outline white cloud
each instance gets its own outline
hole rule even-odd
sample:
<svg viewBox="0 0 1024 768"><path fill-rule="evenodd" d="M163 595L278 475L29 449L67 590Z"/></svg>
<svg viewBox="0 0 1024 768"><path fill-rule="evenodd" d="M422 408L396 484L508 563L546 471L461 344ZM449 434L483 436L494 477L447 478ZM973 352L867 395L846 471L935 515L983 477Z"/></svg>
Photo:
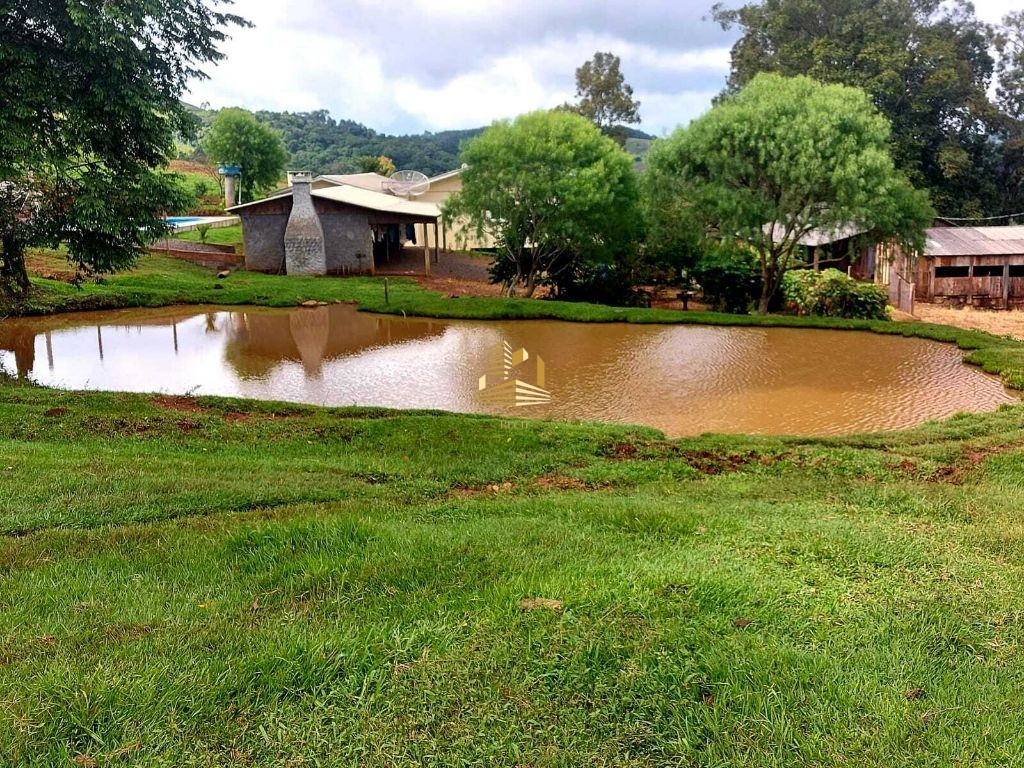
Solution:
<svg viewBox="0 0 1024 768"><path fill-rule="evenodd" d="M414 115L424 124L433 129L476 126L544 107L551 107L565 101L571 95L565 91L545 87L528 64L518 57L506 57L495 62L485 69L456 77L442 86L433 88L421 85L411 78L402 78L395 82L393 87L398 102L405 111Z"/></svg>
<svg viewBox="0 0 1024 768"><path fill-rule="evenodd" d="M380 131L399 132L475 127L531 110L555 106L573 97L575 68L598 50L611 50L622 58L623 70L641 102L644 129L660 135L702 113L723 86L729 67L729 46L733 37L702 18L711 2L697 4L672 0L585 0L425 0L243 0L235 7L257 27L235 30L223 49L228 58L210 72L211 80L194 84L188 99L218 106L240 105L252 109L304 111L327 108L335 118L356 120ZM1020 0L976 0L978 16L992 24L1019 6Z"/></svg>
<svg viewBox="0 0 1024 768"><path fill-rule="evenodd" d="M250 0L237 6L256 28L234 30L224 49L227 59L210 71L211 79L193 84L188 99L218 106L240 105L252 109L304 111L327 108L336 118L353 119L381 131L398 132L474 127L536 109L555 106L572 97L574 69L598 50L613 50L622 57L624 70L644 103L657 104L657 127L684 122L704 109L696 95L705 91L679 82L676 101L635 81L631 73L646 69L664 75L704 72L714 83L711 93L720 89L729 64L726 46L693 50L664 50L608 32L552 28L544 35L494 45L493 55L470 54L460 40L395 33L386 37L357 24L340 26L337 12L328 19L321 16L326 10L315 2L291 3ZM519 14L503 0L410 0L401 11L406 29L414 22L448 25L440 29L495 23L495 16ZM349 0L346 15L384 10L389 0ZM415 50L428 48L434 68L416 66ZM449 75L431 78L430 71L452 69Z"/></svg>
<svg viewBox="0 0 1024 768"><path fill-rule="evenodd" d="M1009 13L1022 10L1020 0L974 0L974 3L978 18L988 23L999 23L1005 15Z"/></svg>

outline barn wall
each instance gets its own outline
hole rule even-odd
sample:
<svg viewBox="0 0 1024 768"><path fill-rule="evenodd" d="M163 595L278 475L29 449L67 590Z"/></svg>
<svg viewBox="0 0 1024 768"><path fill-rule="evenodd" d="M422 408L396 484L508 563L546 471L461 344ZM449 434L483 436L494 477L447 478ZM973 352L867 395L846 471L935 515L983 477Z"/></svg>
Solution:
<svg viewBox="0 0 1024 768"><path fill-rule="evenodd" d="M960 256L938 257L921 259L918 266L918 299L957 305L967 305L985 308L1003 309L1024 306L1024 277L1008 277L1008 268L1024 265L1024 254L1013 255ZM949 267L967 268L971 271L967 276L943 277L935 271ZM996 276L975 274L977 267L997 267L1001 273Z"/></svg>

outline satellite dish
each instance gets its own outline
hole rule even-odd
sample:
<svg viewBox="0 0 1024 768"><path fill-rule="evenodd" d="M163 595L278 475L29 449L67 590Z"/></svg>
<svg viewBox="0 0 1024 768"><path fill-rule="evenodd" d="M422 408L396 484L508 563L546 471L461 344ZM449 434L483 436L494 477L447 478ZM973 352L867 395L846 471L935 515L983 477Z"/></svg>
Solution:
<svg viewBox="0 0 1024 768"><path fill-rule="evenodd" d="M430 187L429 177L418 171L402 170L396 172L382 183L384 188L394 195L408 199L422 195L428 191Z"/></svg>

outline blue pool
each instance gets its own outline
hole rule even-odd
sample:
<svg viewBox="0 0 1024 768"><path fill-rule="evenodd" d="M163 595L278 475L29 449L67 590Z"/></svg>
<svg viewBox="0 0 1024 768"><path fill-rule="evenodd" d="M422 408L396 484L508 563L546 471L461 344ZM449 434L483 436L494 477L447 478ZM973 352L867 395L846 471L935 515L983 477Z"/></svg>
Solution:
<svg viewBox="0 0 1024 768"><path fill-rule="evenodd" d="M179 226L185 224L190 224L203 221L203 217L191 216L180 216L176 217L166 217L165 221L173 226Z"/></svg>

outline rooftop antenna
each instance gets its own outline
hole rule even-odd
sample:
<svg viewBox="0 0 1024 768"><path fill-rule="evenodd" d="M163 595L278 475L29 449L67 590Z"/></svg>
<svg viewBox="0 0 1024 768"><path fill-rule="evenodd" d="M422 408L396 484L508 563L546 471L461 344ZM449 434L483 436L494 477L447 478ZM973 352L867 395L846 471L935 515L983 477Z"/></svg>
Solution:
<svg viewBox="0 0 1024 768"><path fill-rule="evenodd" d="M393 195L408 199L421 196L429 190L430 186L429 177L418 171L403 170L397 171L383 182L383 187Z"/></svg>

